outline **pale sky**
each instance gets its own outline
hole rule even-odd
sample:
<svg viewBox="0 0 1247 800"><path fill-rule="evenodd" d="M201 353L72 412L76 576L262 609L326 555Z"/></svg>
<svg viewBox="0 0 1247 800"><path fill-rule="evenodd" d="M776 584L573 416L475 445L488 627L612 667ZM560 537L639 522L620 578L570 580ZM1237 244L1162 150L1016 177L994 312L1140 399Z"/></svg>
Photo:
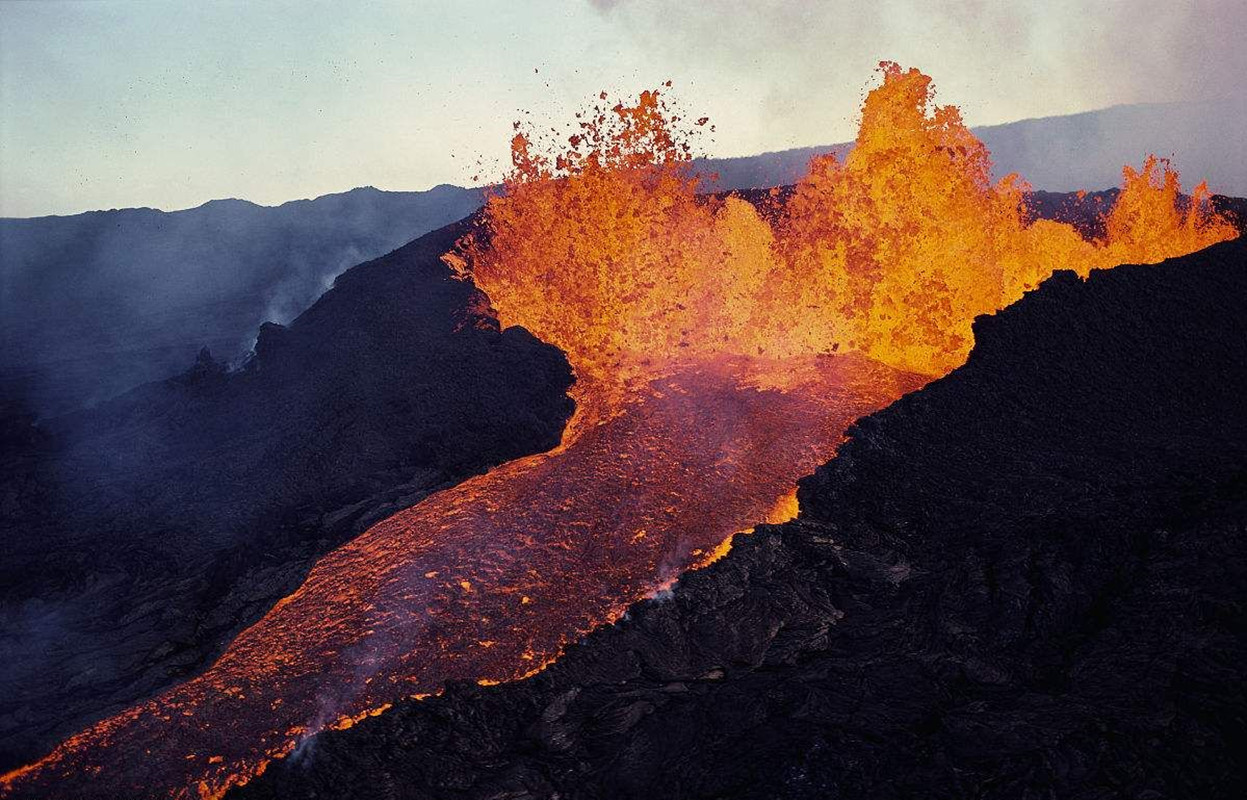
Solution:
<svg viewBox="0 0 1247 800"><path fill-rule="evenodd" d="M1031 2L880 0L862 3L773 0L539 0L347 3L217 2L19 2L0 0L0 216L26 216L132 206L184 209L218 197L240 197L267 205L367 185L396 190L424 189L443 182L467 184L483 162L487 180L499 175L514 119L526 109L538 120L559 124L600 90L632 94L670 79L684 108L717 124L711 155L738 155L846 140L854 134L856 111L881 58L920 68L934 76L940 102L960 105L971 124L987 124L1134 102L1214 98L1236 90L1247 72L1247 1L1204 2L1035 0Z"/></svg>

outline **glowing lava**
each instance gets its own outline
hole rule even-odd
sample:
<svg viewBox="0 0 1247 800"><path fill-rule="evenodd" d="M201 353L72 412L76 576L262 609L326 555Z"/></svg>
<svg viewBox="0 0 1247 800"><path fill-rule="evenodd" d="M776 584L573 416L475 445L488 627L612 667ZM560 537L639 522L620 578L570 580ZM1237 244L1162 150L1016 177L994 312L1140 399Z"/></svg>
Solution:
<svg viewBox="0 0 1247 800"><path fill-rule="evenodd" d="M309 731L348 723L401 697L436 692L449 678L502 682L537 671L568 642L620 614L628 604L666 586L691 565L707 562L734 531L769 514L800 477L829 458L848 424L922 382L858 357L824 357L783 364L730 358L681 368L640 388L609 416L583 405L565 445L551 453L517 460L432 497L374 527L318 562L301 588L237 638L207 673L72 737L13 786L40 797L51 783L74 788L74 796L135 797L166 793L215 795L252 775L269 759L287 754ZM780 369L794 386L789 392L765 387Z"/></svg>
<svg viewBox="0 0 1247 800"><path fill-rule="evenodd" d="M881 64L883 83L866 97L858 140L842 164L833 154L815 159L791 196L760 211L740 198L698 196L683 137L671 133L679 119L654 91L643 93L635 106L599 107L580 119L566 147L552 155L535 155L531 136L520 131L513 141L514 171L487 203L485 236L468 239L450 262L489 294L505 324L518 324L567 351L578 373L615 381L650 372L652 363L730 353L779 357L852 349L899 368L940 375L962 363L971 346L971 320L1016 301L1055 269L1107 267L1126 262L1151 263L1199 249L1237 235L1234 225L1212 212L1205 184L1183 199L1176 172L1167 163L1149 156L1140 172L1126 166L1122 191L1108 217L1103 241L1086 241L1069 225L1043 220L1027 223L1026 185L1014 174L992 184L990 154L963 123L956 107L934 105L930 79L919 71Z"/></svg>
<svg viewBox="0 0 1247 800"><path fill-rule="evenodd" d="M792 516L794 482L828 459L851 421L962 361L969 347L971 319L1013 301L1054 269L1161 260L1234 236L1233 227L1210 213L1204 186L1185 199L1169 166L1151 158L1138 174L1130 169L1102 241L1086 242L1069 225L1027 221L1024 185L1014 175L992 184L989 155L951 107L934 107L928 77L885 63L882 85L867 98L857 145L844 161L821 157L787 200L776 196L761 210L737 197L698 197L686 138L658 92L643 93L636 104L596 107L553 152L542 151L524 131L513 140L514 171L487 203L483 228L445 260L485 289L505 324L520 324L567 351L578 375L576 414L558 450L501 466L389 518L319 561L302 587L238 637L207 673L70 738L40 762L6 776L0 784L8 795L46 796L54 785L75 796L216 795L252 776L318 729L349 724L402 698L435 692L449 679L507 682L540 669L565 645L692 567L723 554L728 536L761 520Z"/></svg>

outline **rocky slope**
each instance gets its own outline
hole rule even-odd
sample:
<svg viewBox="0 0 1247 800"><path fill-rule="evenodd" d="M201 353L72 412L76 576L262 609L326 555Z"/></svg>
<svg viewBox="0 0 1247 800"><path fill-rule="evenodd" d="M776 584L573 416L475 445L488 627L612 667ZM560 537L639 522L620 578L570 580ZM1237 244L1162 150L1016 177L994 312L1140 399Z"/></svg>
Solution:
<svg viewBox="0 0 1247 800"><path fill-rule="evenodd" d="M1154 266L1123 266L1082 280L1061 272L1014 306L976 322L976 347L966 366L859 423L837 457L801 484L799 520L737 537L730 556L682 579L670 599L640 603L622 622L593 634L538 677L507 686L451 685L441 697L402 705L348 730L324 734L233 796L241 798L1062 797L1238 797L1243 786L1247 663L1247 421L1242 399L1247 388L1247 243L1239 240Z"/></svg>
<svg viewBox="0 0 1247 800"><path fill-rule="evenodd" d="M230 373L206 351L185 375L139 388L97 407L35 425L30 417L10 414L0 421L0 528L4 533L0 580L0 767L16 766L97 716L117 709L205 666L231 637L296 587L315 558L378 520L440 488L499 463L555 446L571 409L569 368L563 354L517 328L502 333L473 286L452 279L439 258L465 229L454 224L342 275L320 300L288 326L265 325L246 368Z"/></svg>
<svg viewBox="0 0 1247 800"><path fill-rule="evenodd" d="M234 362L250 349L259 325L267 321L287 323L313 303L345 269L388 252L425 233L460 219L480 206L481 190L441 185L426 192L383 192L369 187L268 208L240 200L218 200L187 210L124 209L29 219L0 219L0 392L0 405L21 403L27 411L46 417L97 403L143 383L164 378L186 367L204 345L221 359Z"/></svg>

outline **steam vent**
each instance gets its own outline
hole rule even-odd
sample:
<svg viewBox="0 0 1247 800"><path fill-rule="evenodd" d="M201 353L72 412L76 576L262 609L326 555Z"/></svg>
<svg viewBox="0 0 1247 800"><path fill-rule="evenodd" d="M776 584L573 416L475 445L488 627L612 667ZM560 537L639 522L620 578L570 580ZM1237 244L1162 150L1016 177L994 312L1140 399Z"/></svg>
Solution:
<svg viewBox="0 0 1247 800"><path fill-rule="evenodd" d="M999 22L1022 36L1013 64L954 8L902 37L893 10L790 8L711 10L621 1L532 10L336 9L164 9L108 0L89 6L0 8L9 45L0 51L0 172L0 286L5 306L0 384L0 799L513 800L628 798L1235 798L1247 787L1247 413L1247 178L1222 139L1242 141L1247 109L1239 100L1131 103L1137 55L1077 55L1105 78L1093 90L1049 69L1072 36L1136 25L1089 4L1076 31L1066 19ZM271 206L240 200L36 216L22 205L106 194L141 178L154 199L232 175L285 198L286 182L372 174L401 185L443 172L442 150L480 174L418 193L365 188ZM1153 88L1220 84L1184 55L1197 40L1213 55L1243 13L1208 8L1148 34L1153 45L1189 34ZM834 32L820 51L846 70L879 30L898 51L930 55L933 73L883 60L865 84L801 67L816 24ZM562 105L633 61L696 76ZM1022 121L973 129L945 98L953 86L972 115ZM791 86L745 102L770 76L770 59L787 65ZM61 76L59 101L26 90L47 81L36 63ZM493 116L523 96L519 122L501 129ZM34 182L17 153L43 160L49 177ZM76 149L84 125L105 169ZM783 151L808 135L835 142L842 144ZM68 104L86 86L100 99Z"/></svg>

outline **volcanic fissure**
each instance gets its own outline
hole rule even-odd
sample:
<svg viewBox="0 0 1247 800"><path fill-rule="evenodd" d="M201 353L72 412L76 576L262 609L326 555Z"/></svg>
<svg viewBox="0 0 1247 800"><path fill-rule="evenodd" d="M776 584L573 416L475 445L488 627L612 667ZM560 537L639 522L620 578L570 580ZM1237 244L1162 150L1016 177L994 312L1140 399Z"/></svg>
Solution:
<svg viewBox="0 0 1247 800"><path fill-rule="evenodd" d="M400 699L437 692L448 680L513 681L543 668L569 642L623 614L628 605L721 555L735 532L795 515L795 482L831 457L850 423L965 361L974 317L1005 307L1057 269L1157 262L1236 236L1234 226L1214 213L1204 184L1184 195L1169 163L1149 156L1139 171L1129 168L1098 240L1030 213L1027 186L1014 174L993 183L990 156L951 106L935 106L929 77L885 62L880 85L865 100L856 146L845 158L819 157L795 188L748 196L699 194L692 142L707 120L687 121L666 103L666 86L626 103L601 102L548 142L516 126L512 171L488 199L478 227L443 258L454 273L487 293L503 325L520 325L566 352L576 372L576 412L558 449L505 464L393 515L319 561L300 588L240 635L204 674L74 735L42 760L3 777L3 794L33 797L57 781L80 782L81 794L108 796L220 796L326 727L344 727Z"/></svg>

